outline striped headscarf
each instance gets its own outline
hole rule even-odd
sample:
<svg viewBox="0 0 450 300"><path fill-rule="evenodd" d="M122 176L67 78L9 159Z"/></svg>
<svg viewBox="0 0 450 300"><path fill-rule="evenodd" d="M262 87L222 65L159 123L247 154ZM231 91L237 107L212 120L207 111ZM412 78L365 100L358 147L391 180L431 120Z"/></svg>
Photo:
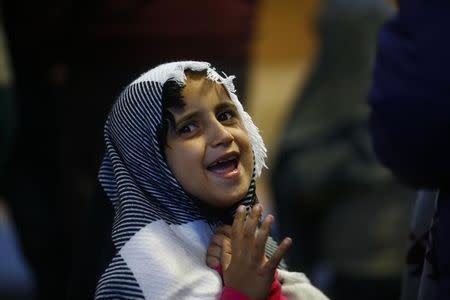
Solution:
<svg viewBox="0 0 450 300"><path fill-rule="evenodd" d="M112 237L117 253L98 283L95 299L212 299L217 297L222 289L221 280L217 273L206 266L205 261L206 252L212 232L211 227L224 220L212 220L198 204L198 200L194 199L185 192L170 170L164 157L164 148L158 136L163 120L162 90L165 82L172 80L182 85L186 79L185 70L204 71L208 79L223 85L235 105L241 117L253 148L254 160L254 168L253 177L246 197L238 203L250 206L255 203L255 180L265 165L266 149L257 128L244 110L235 93L233 82L234 76L221 76L207 62L186 61L163 64L152 69L127 86L118 98L109 115L105 125L105 135L106 151L99 173L99 179L114 208L115 214L112 233ZM232 207L222 217L233 215L236 207ZM270 240L269 246L275 246L274 242Z"/></svg>

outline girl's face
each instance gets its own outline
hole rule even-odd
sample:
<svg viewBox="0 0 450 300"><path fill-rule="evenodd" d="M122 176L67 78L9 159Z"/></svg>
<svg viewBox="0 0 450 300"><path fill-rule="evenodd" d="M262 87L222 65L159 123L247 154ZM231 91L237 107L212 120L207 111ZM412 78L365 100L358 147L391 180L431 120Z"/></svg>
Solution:
<svg viewBox="0 0 450 300"><path fill-rule="evenodd" d="M202 74L188 74L185 86L182 93L185 106L181 108L168 108L175 118L175 125L170 128L167 135L167 144L165 151L168 164L175 176L186 192L215 207L222 208L229 207L241 200L247 193L253 173L253 158L252 147L240 116L224 87L207 79Z"/></svg>

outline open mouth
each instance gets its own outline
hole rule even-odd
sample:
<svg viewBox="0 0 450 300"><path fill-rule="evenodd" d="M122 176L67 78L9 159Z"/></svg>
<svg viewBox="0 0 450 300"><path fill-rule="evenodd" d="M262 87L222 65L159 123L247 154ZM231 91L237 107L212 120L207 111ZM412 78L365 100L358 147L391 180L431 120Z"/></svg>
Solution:
<svg viewBox="0 0 450 300"><path fill-rule="evenodd" d="M220 159L214 162L207 167L208 170L215 173L220 174L226 174L231 172L237 169L239 161L238 157L236 154L225 159Z"/></svg>

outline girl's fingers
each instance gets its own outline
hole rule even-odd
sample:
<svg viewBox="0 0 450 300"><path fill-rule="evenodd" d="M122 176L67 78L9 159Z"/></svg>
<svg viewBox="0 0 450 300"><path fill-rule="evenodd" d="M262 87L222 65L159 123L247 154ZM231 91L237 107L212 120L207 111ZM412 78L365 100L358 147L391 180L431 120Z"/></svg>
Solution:
<svg viewBox="0 0 450 300"><path fill-rule="evenodd" d="M229 237L221 233L217 233L212 236L210 241L210 245L213 245L222 246L223 240L225 239L229 239Z"/></svg>
<svg viewBox="0 0 450 300"><path fill-rule="evenodd" d="M256 204L251 210L249 215L247 217L244 227L244 238L243 243L244 249L253 249L253 246L255 237L255 233L258 223L260 217L262 213L262 207L260 204ZM250 253L254 251L247 251L247 253L252 254Z"/></svg>
<svg viewBox="0 0 450 300"><path fill-rule="evenodd" d="M254 257L259 261L263 261L263 259L265 255L265 247L270 231L273 221L273 217L272 215L268 215L264 220L264 221L259 229L255 240L254 249Z"/></svg>
<svg viewBox="0 0 450 300"><path fill-rule="evenodd" d="M206 262L207 264L210 268L214 268L218 267L221 263L221 257L222 247L218 245L214 244L210 244L210 245L207 250L206 258Z"/></svg>
<svg viewBox="0 0 450 300"><path fill-rule="evenodd" d="M219 258L218 258L214 256L207 256L206 258L206 262L207 266L213 269L217 268L220 264L220 262Z"/></svg>
<svg viewBox="0 0 450 300"><path fill-rule="evenodd" d="M272 272L276 272L275 271L285 254L292 244L292 242L291 238L285 238L278 247L274 254L272 256L267 262L265 267Z"/></svg>
<svg viewBox="0 0 450 300"><path fill-rule="evenodd" d="M215 257L219 259L221 258L222 250L222 246L220 246L213 244L215 245L210 245L207 250L207 256L211 256Z"/></svg>
<svg viewBox="0 0 450 300"><path fill-rule="evenodd" d="M230 225L223 225L221 226L216 228L215 233L216 234L222 234L228 237L229 238L231 238L232 228Z"/></svg>
<svg viewBox="0 0 450 300"><path fill-rule="evenodd" d="M242 205L240 205L237 210L234 218L231 230L231 237L232 241L231 244L232 252L235 256L239 256L242 245L242 233L244 225L245 219L245 207Z"/></svg>
<svg viewBox="0 0 450 300"><path fill-rule="evenodd" d="M206 258L206 262L208 266L212 268L216 268L220 264L225 268L227 268L231 260L231 245L230 238L225 235L221 233L215 233L211 238L210 244L207 250Z"/></svg>
<svg viewBox="0 0 450 300"><path fill-rule="evenodd" d="M221 249L221 262L223 270L229 269L228 268L228 267L231 261L232 255L232 247L230 239L224 239L223 242Z"/></svg>

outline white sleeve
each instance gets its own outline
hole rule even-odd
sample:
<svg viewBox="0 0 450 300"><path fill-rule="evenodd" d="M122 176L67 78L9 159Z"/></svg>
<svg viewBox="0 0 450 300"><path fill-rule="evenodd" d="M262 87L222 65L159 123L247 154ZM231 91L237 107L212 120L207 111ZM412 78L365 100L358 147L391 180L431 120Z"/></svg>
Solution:
<svg viewBox="0 0 450 300"><path fill-rule="evenodd" d="M328 300L330 299L326 296L318 289L312 285L306 275L302 273L285 271L283 270L278 270L278 278L281 284L282 294L290 300Z"/></svg>

